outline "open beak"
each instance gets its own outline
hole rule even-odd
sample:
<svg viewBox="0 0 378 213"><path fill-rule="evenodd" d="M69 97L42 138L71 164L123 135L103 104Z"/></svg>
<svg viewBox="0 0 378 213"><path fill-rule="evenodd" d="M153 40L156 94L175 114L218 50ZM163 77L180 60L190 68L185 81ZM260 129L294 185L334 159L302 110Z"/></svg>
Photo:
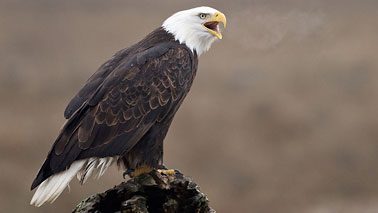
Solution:
<svg viewBox="0 0 378 213"><path fill-rule="evenodd" d="M222 36L221 31L219 25L220 23L223 24L223 28L226 28L226 22L227 24L226 18L224 14L220 12L215 12L209 19L208 21L203 24L204 26L211 34L219 39L222 39Z"/></svg>

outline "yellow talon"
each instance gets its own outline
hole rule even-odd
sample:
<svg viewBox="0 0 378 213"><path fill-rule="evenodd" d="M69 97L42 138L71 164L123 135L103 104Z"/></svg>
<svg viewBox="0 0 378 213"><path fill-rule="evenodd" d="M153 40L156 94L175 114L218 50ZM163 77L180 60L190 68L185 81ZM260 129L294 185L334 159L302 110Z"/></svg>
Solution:
<svg viewBox="0 0 378 213"><path fill-rule="evenodd" d="M162 174L170 176L175 174L176 173L174 169L165 169L167 170L163 169L158 169L157 171Z"/></svg>
<svg viewBox="0 0 378 213"><path fill-rule="evenodd" d="M135 169L131 174L132 177L134 177L144 174L151 172L154 169L151 167L147 166L143 165L145 166L141 166Z"/></svg>

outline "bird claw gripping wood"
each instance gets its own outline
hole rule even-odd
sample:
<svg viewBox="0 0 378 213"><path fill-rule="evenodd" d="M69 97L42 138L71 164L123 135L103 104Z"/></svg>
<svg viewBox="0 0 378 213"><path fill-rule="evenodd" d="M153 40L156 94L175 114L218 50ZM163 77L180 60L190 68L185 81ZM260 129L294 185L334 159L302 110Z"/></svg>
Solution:
<svg viewBox="0 0 378 213"><path fill-rule="evenodd" d="M176 174L176 170L172 169L158 169L157 171L161 174L169 176L175 175Z"/></svg>

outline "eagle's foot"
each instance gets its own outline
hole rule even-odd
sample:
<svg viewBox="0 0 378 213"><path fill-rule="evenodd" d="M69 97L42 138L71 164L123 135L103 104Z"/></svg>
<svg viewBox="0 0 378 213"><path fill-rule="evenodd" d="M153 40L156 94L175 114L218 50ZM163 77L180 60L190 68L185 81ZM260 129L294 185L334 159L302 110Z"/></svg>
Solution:
<svg viewBox="0 0 378 213"><path fill-rule="evenodd" d="M123 172L123 177L125 180L127 176L131 177L133 172L136 170L134 169L127 169L127 170Z"/></svg>
<svg viewBox="0 0 378 213"><path fill-rule="evenodd" d="M161 174L169 176L171 176L175 174L176 174L176 170L172 169L158 169L157 171Z"/></svg>
<svg viewBox="0 0 378 213"><path fill-rule="evenodd" d="M135 169L127 169L123 174L124 179L126 175L130 177L131 178L144 174L149 173L153 170L153 168L149 166L148 166L145 165L141 166Z"/></svg>

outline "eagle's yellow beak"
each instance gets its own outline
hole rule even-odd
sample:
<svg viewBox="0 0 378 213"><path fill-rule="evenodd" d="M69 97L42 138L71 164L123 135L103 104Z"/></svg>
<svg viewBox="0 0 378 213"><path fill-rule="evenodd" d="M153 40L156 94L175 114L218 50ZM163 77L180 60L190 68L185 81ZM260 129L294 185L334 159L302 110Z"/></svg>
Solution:
<svg viewBox="0 0 378 213"><path fill-rule="evenodd" d="M204 26L209 32L210 33L219 39L222 39L222 35L220 31L219 24L220 23L222 23L224 28L226 28L226 24L227 24L226 18L224 14L220 12L216 12L203 24Z"/></svg>

